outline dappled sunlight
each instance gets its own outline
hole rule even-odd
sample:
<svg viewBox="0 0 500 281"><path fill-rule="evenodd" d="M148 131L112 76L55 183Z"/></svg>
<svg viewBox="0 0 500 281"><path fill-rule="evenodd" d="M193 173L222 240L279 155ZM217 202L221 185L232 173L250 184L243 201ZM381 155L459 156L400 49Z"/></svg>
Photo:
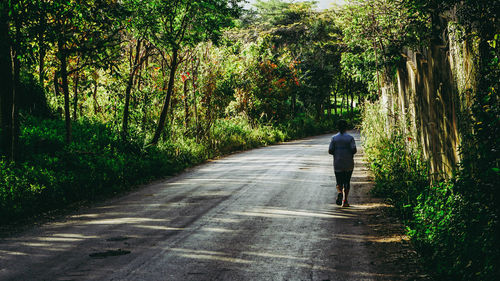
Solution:
<svg viewBox="0 0 500 281"><path fill-rule="evenodd" d="M259 256L257 257L272 258L286 259L295 260L308 260L308 258L304 257L299 257L288 255L284 255L275 253L257 252L242 252L242 255Z"/></svg>
<svg viewBox="0 0 500 281"><path fill-rule="evenodd" d="M173 254L183 258L206 261L223 262L229 265L234 263L234 267L245 264L253 267L244 268L238 267L239 270L250 271L256 270L264 264L272 263L277 271L283 270L283 268L287 268L291 269L302 268L319 272L341 274L358 278L400 278L402 275L367 272L362 270L335 268L318 264L314 261L307 257L298 257L298 256L276 253L249 251L241 252L237 258L233 257L233 253L220 251L215 251L195 249L177 248L166 248Z"/></svg>
<svg viewBox="0 0 500 281"><path fill-rule="evenodd" d="M127 196L106 206L98 206L80 214L68 216L66 221L50 224L44 234L30 238L10 239L12 246L1 247L0 261L11 264L50 259L63 254L73 260L84 260L85 266L94 266L94 257L123 262L123 268L136 261L149 270L149 263L171 270L177 270L181 281L190 272L205 272L206 268L225 268L228 272L259 277L262 272L315 272L323 276L346 276L357 279L397 279L398 276L370 273L366 267L358 270L338 257L344 249L364 249L370 242L385 245L400 242L404 237L379 237L371 233L361 233L356 229L363 225L362 213L386 205L381 203L367 203L360 191L371 184L365 170L357 169L353 175L352 208L341 208L333 203L336 195L331 158L327 155L302 157L303 147L293 146L295 156L278 160L254 157L238 161L216 160L208 166L152 186L148 189ZM142 260L149 253L162 259ZM322 144L311 149L324 149ZM358 262L367 265L366 258ZM72 279L74 275L66 275L67 279Z"/></svg>
<svg viewBox="0 0 500 281"><path fill-rule="evenodd" d="M177 185L183 185L185 188L191 186L201 186L205 187L212 186L218 186L222 184L226 185L229 184L235 184L234 188L238 187L242 184L262 185L267 186L273 187L275 185L281 185L289 183L300 183L302 187L305 183L307 185L312 184L321 185L325 183L323 180L316 180L309 178L300 177L294 178L289 178L276 180L273 174L267 177L262 176L258 173L246 174L240 172L238 174L239 178L203 178L189 179L193 181L191 182L180 183ZM210 194L208 195L204 194L195 196L226 196L222 193L218 195ZM290 169L288 172L298 173L301 172L299 168L294 169ZM330 173L325 171L324 173L315 172L316 175L330 175ZM257 174L261 178L254 178ZM308 174L308 171L303 173ZM331 180L333 187L333 179L332 182ZM296 186L290 186L293 187L298 187ZM196 184L193 182L197 182Z"/></svg>
<svg viewBox="0 0 500 281"><path fill-rule="evenodd" d="M106 225L115 224L131 224L147 222L164 222L168 220L164 219L155 219L149 218L129 217L122 217L118 218L114 218L95 220L90 221L83 223L87 225L100 224Z"/></svg>
<svg viewBox="0 0 500 281"><path fill-rule="evenodd" d="M229 229L214 227L204 227L199 230L204 231L213 232L222 233L235 232L237 231Z"/></svg>
<svg viewBox="0 0 500 281"><path fill-rule="evenodd" d="M20 242L22 243L18 243L21 245L31 247L52 247L55 245L53 244L48 243L32 242Z"/></svg>
<svg viewBox="0 0 500 281"><path fill-rule="evenodd" d="M239 258L224 257L211 255L195 254L181 253L183 254L179 254L179 256L187 258L199 259L210 260L221 261L226 262L237 263L241 263L246 264L251 263L251 261L239 259Z"/></svg>
<svg viewBox="0 0 500 281"><path fill-rule="evenodd" d="M232 263L243 264L248 264L253 262L250 260L246 260L239 258L233 258L229 256L229 254L222 252L210 251L198 250L194 250L178 248L170 248L171 251L177 252L179 256L187 258L195 259L210 260L226 262Z"/></svg>
<svg viewBox="0 0 500 281"><path fill-rule="evenodd" d="M22 252L16 251L0 250L0 254L3 254L1 255L0 256L0 258L5 258L5 256L1 256L3 255L7 255L20 256L26 256L27 254Z"/></svg>
<svg viewBox="0 0 500 281"><path fill-rule="evenodd" d="M246 216L252 216L274 218L283 218L306 217L310 217L332 219L336 218L339 219L344 219L349 217L339 213L321 213L302 210L289 210L274 208L262 207L264 208L254 208L247 211L231 212L231 214Z"/></svg>
<svg viewBox="0 0 500 281"><path fill-rule="evenodd" d="M238 223L242 221L240 219L226 218L211 218L211 221L225 223Z"/></svg>
<svg viewBox="0 0 500 281"><path fill-rule="evenodd" d="M40 237L37 239L41 241L56 242L74 242L82 240L82 238L77 238L59 237Z"/></svg>
<svg viewBox="0 0 500 281"><path fill-rule="evenodd" d="M404 240L408 240L408 237L405 235L396 235L388 237L384 237L368 235L352 234L348 234L338 233L332 235L332 239L337 239L363 243L361 242L365 242L386 243L394 243L401 242Z"/></svg>
<svg viewBox="0 0 500 281"><path fill-rule="evenodd" d="M148 229L155 230L173 231L180 231L185 230L185 228L181 228L171 227L156 225L144 225L140 224L138 225L134 225L133 227Z"/></svg>

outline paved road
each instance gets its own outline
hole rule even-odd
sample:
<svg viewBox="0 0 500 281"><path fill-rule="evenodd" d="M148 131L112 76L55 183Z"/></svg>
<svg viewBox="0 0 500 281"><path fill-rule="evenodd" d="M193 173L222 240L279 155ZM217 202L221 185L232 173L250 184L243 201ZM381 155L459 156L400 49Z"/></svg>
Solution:
<svg viewBox="0 0 500 281"><path fill-rule="evenodd" d="M201 165L171 179L153 184L121 197L84 210L61 221L50 223L0 241L0 280L396 280L398 276L385 273L373 261L375 255L371 245L377 242L370 234L369 226L363 222L363 214L378 205L366 195L370 185L366 170L361 163L362 149L355 157L357 164L352 180L351 209L342 209L334 204L336 194L331 159L327 152L330 136L325 135L236 154ZM359 147L359 134L354 133Z"/></svg>

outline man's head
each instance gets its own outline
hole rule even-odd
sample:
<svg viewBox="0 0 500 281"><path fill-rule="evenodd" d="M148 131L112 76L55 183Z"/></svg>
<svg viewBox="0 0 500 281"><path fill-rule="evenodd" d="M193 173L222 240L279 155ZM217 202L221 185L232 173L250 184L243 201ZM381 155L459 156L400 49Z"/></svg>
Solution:
<svg viewBox="0 0 500 281"><path fill-rule="evenodd" d="M346 120L342 119L340 119L339 121L338 119L337 126L338 130L342 133L345 133L346 129L347 131L348 125L348 124Z"/></svg>

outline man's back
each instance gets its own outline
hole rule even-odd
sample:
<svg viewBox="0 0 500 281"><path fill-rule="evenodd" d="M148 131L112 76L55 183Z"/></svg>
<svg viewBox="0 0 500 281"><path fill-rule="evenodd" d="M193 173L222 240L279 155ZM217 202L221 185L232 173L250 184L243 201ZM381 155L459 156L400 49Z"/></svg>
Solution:
<svg viewBox="0 0 500 281"><path fill-rule="evenodd" d="M334 156L334 167L335 171L352 171L354 167L354 163L353 156L357 151L355 142L353 137L346 133L338 133L332 137L329 148L329 153Z"/></svg>

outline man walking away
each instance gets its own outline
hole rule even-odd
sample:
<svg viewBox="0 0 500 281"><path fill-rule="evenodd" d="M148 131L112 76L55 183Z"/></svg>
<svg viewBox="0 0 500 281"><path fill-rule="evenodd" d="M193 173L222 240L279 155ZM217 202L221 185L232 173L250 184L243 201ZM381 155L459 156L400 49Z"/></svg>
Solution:
<svg viewBox="0 0 500 281"><path fill-rule="evenodd" d="M346 132L348 124L345 120L339 120L337 124L339 132L332 137L329 147L329 154L333 155L334 159L333 163L337 186L336 187L338 192L336 204L345 207L349 207L348 198L350 187L350 181L354 166L353 156L357 151L354 138Z"/></svg>

